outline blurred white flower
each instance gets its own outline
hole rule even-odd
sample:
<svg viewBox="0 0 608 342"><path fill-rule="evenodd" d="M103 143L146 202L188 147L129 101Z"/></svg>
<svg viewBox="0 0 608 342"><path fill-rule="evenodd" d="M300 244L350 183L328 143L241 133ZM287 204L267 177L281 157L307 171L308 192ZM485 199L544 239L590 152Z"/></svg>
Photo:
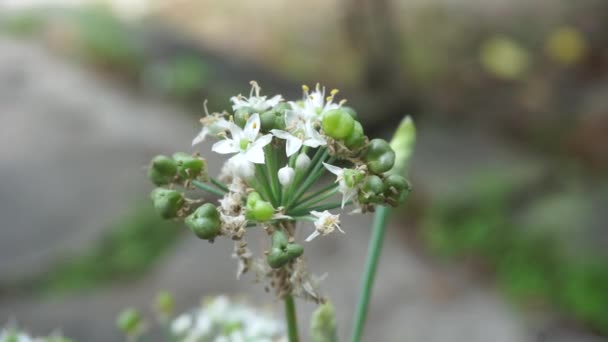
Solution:
<svg viewBox="0 0 608 342"><path fill-rule="evenodd" d="M323 163L326 169L332 173L337 176L336 182L340 183L338 189L343 196L342 200L341 207L344 208L345 204L357 194L357 189L356 184L352 181L354 177L358 172L357 170L341 168L325 163Z"/></svg>
<svg viewBox="0 0 608 342"><path fill-rule="evenodd" d="M275 106L280 103L283 99L281 95L276 95L268 100L266 96L260 96L260 88L256 81L251 81L252 88L250 92L249 99L241 95L235 96L231 98L233 105L233 110L236 111L243 108L248 108L252 109L256 113L261 113Z"/></svg>
<svg viewBox="0 0 608 342"><path fill-rule="evenodd" d="M232 302L227 296L219 296L205 302L204 306L191 312L177 317L172 323L172 331L176 341L187 342L201 341L254 342L264 342L285 341L283 325L266 314L255 309L245 304ZM187 330L179 329L174 327L185 328Z"/></svg>
<svg viewBox="0 0 608 342"><path fill-rule="evenodd" d="M330 213L330 212L326 210L322 212L315 211L311 211L311 215L317 218L314 222L315 230L305 241L311 241L316 237L320 235L324 236L330 234L336 229L342 233L344 233L340 226L339 214L335 215Z"/></svg>

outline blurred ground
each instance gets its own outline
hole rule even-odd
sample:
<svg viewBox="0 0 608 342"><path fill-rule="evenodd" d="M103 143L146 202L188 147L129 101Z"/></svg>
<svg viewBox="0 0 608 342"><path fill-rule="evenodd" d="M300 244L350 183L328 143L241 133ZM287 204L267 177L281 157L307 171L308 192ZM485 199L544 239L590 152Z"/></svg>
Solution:
<svg viewBox="0 0 608 342"><path fill-rule="evenodd" d="M134 202L146 201L149 188L142 168L154 154L188 149L190 139L197 131L196 120L187 112L149 97L142 96L49 54L36 44L2 38L0 42L0 175L0 204L0 215L3 219L0 240L0 280L27 275L48 267L67 253L89 247L113 219L125 215ZM404 242L402 221L392 220L380 269L366 339L370 341L503 341L507 342L546 341L600 341L559 323L551 314L522 315L507 304L490 285L459 267L436 263L419 254ZM78 341L119 341L113 325L115 314L128 305L146 307L158 289L167 289L177 294L178 305L182 310L197 304L200 296L218 293L249 294L257 303L267 303L271 297L263 293L260 286L249 286L248 280L234 281L235 263L228 257L231 250L223 240L212 246L188 236L146 276L131 282L118 282L90 293L70 294L59 297L30 297L20 294L0 296L0 323L13 318L36 333L45 333L57 327ZM451 133L422 129L413 166L415 183L435 194L444 192L468 174L468 169L490 164L507 172L520 172L526 177L540 169L536 156L529 156L501 141L483 137L477 140L469 131ZM317 273L330 272L323 287L336 304L342 333L346 333L354 305L367 242L370 216L344 218L345 236L336 235L314 241L306 248L310 263ZM456 170L450 158L437 158L438 153L455 158L470 158ZM219 162L210 159L211 173L216 172ZM303 328L308 314L301 314ZM313 306L304 304L307 313Z"/></svg>

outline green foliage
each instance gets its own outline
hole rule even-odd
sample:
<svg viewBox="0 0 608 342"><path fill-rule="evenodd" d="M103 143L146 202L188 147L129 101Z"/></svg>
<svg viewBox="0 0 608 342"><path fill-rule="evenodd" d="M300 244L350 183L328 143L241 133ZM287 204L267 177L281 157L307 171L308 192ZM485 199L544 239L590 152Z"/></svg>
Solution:
<svg viewBox="0 0 608 342"><path fill-rule="evenodd" d="M45 23L45 19L40 11L30 10L23 11L5 18L0 18L0 29L14 35L22 37L23 36L31 36L40 32Z"/></svg>
<svg viewBox="0 0 608 342"><path fill-rule="evenodd" d="M530 305L543 305L554 306L567 314L603 332L608 334L608 317L605 313L608 303L608 262L593 255L573 255L568 253L556 235L557 229L548 229L543 226L542 234L534 227L520 227L512 219L514 208L518 205L517 188L496 182L488 181L476 190L470 200L450 204L446 203L436 205L429 214L424 226L423 236L432 250L445 257L461 257L473 255L495 269L498 284L511 299ZM588 260L594 260L591 264Z"/></svg>
<svg viewBox="0 0 608 342"><path fill-rule="evenodd" d="M45 292L61 292L84 290L100 286L116 279L137 276L149 269L173 244L181 230L171 222L161 220L150 207L141 210L121 223L110 229L107 235L102 238L98 244L82 254L69 256L44 275L34 281L36 289Z"/></svg>
<svg viewBox="0 0 608 342"><path fill-rule="evenodd" d="M333 306L329 301L320 305L313 313L311 320L310 333L311 341L316 342L338 342L337 331L337 324L335 314L335 310Z"/></svg>
<svg viewBox="0 0 608 342"><path fill-rule="evenodd" d="M123 68L130 71L137 70L143 59L143 50L139 43L132 34L128 34L128 28L107 10L101 7L93 6L95 7L85 8L75 14L78 36L78 40L80 51L85 59L94 63L106 66L111 66L117 68Z"/></svg>

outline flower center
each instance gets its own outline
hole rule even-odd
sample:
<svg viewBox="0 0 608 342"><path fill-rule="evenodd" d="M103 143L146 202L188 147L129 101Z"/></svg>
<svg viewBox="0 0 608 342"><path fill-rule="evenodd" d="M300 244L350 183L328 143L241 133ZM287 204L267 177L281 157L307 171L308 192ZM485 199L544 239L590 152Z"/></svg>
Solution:
<svg viewBox="0 0 608 342"><path fill-rule="evenodd" d="M243 150L247 150L248 146L249 148L250 141L248 139L244 138L240 140L239 145L240 149Z"/></svg>

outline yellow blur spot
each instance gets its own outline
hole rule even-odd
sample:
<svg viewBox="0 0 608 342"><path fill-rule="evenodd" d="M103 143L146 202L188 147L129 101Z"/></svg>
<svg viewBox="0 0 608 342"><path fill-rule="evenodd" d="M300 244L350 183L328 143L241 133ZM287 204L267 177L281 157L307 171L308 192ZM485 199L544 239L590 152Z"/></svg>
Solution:
<svg viewBox="0 0 608 342"><path fill-rule="evenodd" d="M567 65L574 64L580 61L584 56L587 49L585 38L580 32L573 28L569 27L562 27L551 34L548 38L545 45L545 51L550 58L559 63Z"/></svg>
<svg viewBox="0 0 608 342"><path fill-rule="evenodd" d="M514 80L522 78L529 66L529 52L515 41L505 36L496 36L487 40L482 44L480 52L480 61L484 69L495 76L503 79Z"/></svg>

